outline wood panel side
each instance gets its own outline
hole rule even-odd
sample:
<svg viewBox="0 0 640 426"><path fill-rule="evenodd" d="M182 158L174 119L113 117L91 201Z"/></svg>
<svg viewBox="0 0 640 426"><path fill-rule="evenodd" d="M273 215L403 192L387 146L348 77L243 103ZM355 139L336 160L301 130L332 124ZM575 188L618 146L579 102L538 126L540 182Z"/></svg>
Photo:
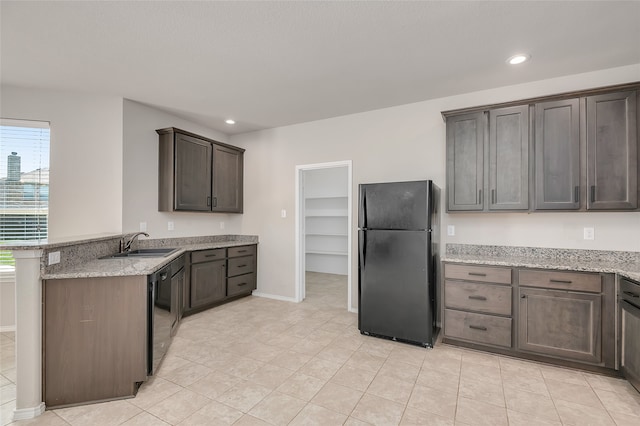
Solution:
<svg viewBox="0 0 640 426"><path fill-rule="evenodd" d="M45 281L44 351L45 404L50 407L133 396L138 388L136 382L146 381L147 337L147 276L132 277L119 277L51 280Z"/></svg>

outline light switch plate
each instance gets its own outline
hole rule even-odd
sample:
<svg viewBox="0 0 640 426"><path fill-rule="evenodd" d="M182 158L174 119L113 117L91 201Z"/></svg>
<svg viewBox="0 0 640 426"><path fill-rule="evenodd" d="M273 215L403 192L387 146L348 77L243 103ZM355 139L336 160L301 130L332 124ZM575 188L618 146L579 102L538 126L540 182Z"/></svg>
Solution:
<svg viewBox="0 0 640 426"><path fill-rule="evenodd" d="M168 227L166 228L170 231L173 231L174 229L174 223L173 221L169 221L168 223Z"/></svg>
<svg viewBox="0 0 640 426"><path fill-rule="evenodd" d="M284 209L282 209L281 212L281 218L286 218L287 216L287 211Z"/></svg>
<svg viewBox="0 0 640 426"><path fill-rule="evenodd" d="M147 223L145 222L140 222L139 227L139 231L144 232L148 231L147 230Z"/></svg>
<svg viewBox="0 0 640 426"><path fill-rule="evenodd" d="M448 225L447 228L447 235L450 236L455 236L455 226L453 225Z"/></svg>
<svg viewBox="0 0 640 426"><path fill-rule="evenodd" d="M220 229L225 229L225 222L221 221L220 224Z"/></svg>

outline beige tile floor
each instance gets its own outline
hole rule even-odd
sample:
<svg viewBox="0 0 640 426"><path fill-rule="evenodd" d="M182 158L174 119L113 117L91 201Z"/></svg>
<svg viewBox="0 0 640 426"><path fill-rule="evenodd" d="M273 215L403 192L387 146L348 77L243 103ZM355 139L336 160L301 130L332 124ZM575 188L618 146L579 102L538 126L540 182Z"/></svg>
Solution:
<svg viewBox="0 0 640 426"><path fill-rule="evenodd" d="M37 419L13 423L19 425L244 425L419 425L640 425L640 395L624 380L476 352L441 344L430 350L360 335L357 329L357 315L346 311L346 283L342 276L310 273L307 282L307 299L300 304L250 297L185 318L157 375L144 385L134 399L48 411ZM1 335L1 369L2 425L10 424L10 414L15 405L15 375L14 338L12 332Z"/></svg>

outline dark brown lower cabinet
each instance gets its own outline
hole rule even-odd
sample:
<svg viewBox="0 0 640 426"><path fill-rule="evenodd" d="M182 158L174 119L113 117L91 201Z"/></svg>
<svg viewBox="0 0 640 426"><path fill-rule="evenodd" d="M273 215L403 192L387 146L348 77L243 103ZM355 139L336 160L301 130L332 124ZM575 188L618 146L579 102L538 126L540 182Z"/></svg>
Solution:
<svg viewBox="0 0 640 426"><path fill-rule="evenodd" d="M444 277L443 342L502 354L573 367L577 367L610 374L616 369L616 309L615 278L614 274L477 265L444 262Z"/></svg>
<svg viewBox="0 0 640 426"><path fill-rule="evenodd" d="M213 303L222 300L226 297L226 259L224 260L215 260L191 265L191 307L194 308Z"/></svg>
<svg viewBox="0 0 640 426"><path fill-rule="evenodd" d="M215 306L238 297L251 294L252 290L256 290L257 244L250 244L225 248L193 251L190 254L190 267L188 267L188 277L184 287L184 300L189 302L184 303L184 315L192 314Z"/></svg>
<svg viewBox="0 0 640 426"><path fill-rule="evenodd" d="M135 396L140 382L146 380L147 374L147 276L86 278L50 280L44 281L44 321L43 325L44 347L44 402L48 408Z"/></svg>
<svg viewBox="0 0 640 426"><path fill-rule="evenodd" d="M602 359L601 348L601 312L602 296L598 293L577 293L557 290L520 287L519 292L518 342L518 350L568 359L596 363L600 363Z"/></svg>

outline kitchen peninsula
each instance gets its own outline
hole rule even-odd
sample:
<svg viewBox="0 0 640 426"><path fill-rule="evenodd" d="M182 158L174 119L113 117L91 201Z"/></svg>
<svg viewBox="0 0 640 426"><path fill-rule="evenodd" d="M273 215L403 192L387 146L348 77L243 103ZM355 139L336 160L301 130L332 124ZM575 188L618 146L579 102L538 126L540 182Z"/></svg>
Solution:
<svg viewBox="0 0 640 426"><path fill-rule="evenodd" d="M17 357L16 374L16 407L13 420L27 419L40 415L44 410L43 393L43 285L48 280L59 280L119 277L138 277L143 280L149 275L187 253L216 249L227 252L227 248L252 247L252 257L244 257L252 262L251 283L243 293L234 293L234 297L248 296L255 287L255 248L259 239L255 236L224 235L136 241L136 248L152 248L173 247L178 249L163 257L108 258L119 251L121 240L130 234L103 234L78 238L20 243L3 246L6 250L12 250L16 261L16 348ZM219 298L216 303L224 303Z"/></svg>

